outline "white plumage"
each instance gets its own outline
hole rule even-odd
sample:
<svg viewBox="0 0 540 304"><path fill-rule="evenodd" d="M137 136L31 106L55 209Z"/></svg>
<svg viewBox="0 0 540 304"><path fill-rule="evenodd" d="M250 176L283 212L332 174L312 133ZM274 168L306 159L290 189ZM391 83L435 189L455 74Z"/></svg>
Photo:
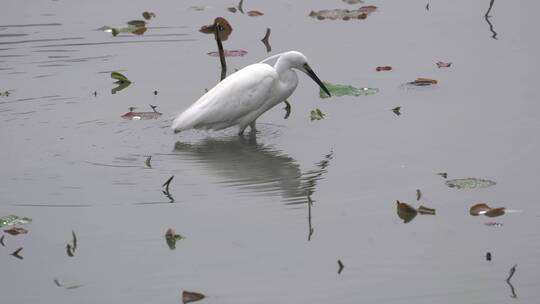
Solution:
<svg viewBox="0 0 540 304"><path fill-rule="evenodd" d="M289 51L268 58L259 63L250 65L232 74L219 83L183 112L174 119L172 126L175 133L193 128L198 129L209 129L218 130L234 126L239 126L239 135L243 134L244 130L249 124L253 132L255 129L255 122L258 117L271 108L284 101L293 93L298 83L298 78L293 69L297 69L304 72L320 85L324 91L330 95L328 91L307 63L307 59L302 53L295 51ZM278 58L273 67L265 62L275 58Z"/></svg>

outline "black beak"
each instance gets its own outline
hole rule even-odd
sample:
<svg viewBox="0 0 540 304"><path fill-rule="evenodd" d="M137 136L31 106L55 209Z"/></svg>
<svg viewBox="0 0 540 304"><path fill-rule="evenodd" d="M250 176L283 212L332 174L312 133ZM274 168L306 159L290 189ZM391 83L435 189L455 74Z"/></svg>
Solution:
<svg viewBox="0 0 540 304"><path fill-rule="evenodd" d="M305 64L304 67L307 73L320 87L328 96L332 96L331 95L329 91L319 78L317 76L308 64Z"/></svg>

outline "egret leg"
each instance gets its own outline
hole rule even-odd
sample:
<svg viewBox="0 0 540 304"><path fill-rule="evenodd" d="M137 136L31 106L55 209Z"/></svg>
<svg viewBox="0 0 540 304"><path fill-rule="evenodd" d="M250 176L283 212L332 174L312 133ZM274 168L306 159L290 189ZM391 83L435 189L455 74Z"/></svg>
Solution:
<svg viewBox="0 0 540 304"><path fill-rule="evenodd" d="M244 126L239 128L238 136L242 136L244 132L244 131L247 126Z"/></svg>
<svg viewBox="0 0 540 304"><path fill-rule="evenodd" d="M256 122L255 120L253 121L249 124L251 133L256 133L257 131L256 126Z"/></svg>

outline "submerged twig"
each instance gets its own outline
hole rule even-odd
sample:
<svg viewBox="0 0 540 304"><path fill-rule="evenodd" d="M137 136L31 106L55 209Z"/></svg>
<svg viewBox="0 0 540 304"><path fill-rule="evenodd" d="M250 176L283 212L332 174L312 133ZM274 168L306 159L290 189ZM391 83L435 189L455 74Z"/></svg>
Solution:
<svg viewBox="0 0 540 304"><path fill-rule="evenodd" d="M422 195L422 193L420 189L417 189L416 191L417 201L419 201L421 199Z"/></svg>
<svg viewBox="0 0 540 304"><path fill-rule="evenodd" d="M73 257L77 247L77 238L74 231L72 229L72 241L71 243L67 243L66 248L67 255L70 257Z"/></svg>
<svg viewBox="0 0 540 304"><path fill-rule="evenodd" d="M214 23L214 33L218 48L221 66L221 76L220 80L223 80L226 76L226 72L227 68L225 58L223 46L220 35L219 36L219 31L223 30L223 26L219 23L217 17Z"/></svg>
<svg viewBox="0 0 540 304"><path fill-rule="evenodd" d="M491 31L493 35L492 36L493 39L497 40L497 32L494 31L494 28L492 24L489 19L491 17L489 14L492 9L495 0L490 0L490 2L489 7L484 16L487 23L488 23L490 31Z"/></svg>
<svg viewBox="0 0 540 304"><path fill-rule="evenodd" d="M508 278L506 280L507 284L510 286L512 294L511 297L513 298L517 298L517 296L515 292L514 286L512 285L510 281L514 274L516 270L517 264L516 264L510 269Z"/></svg>
<svg viewBox="0 0 540 304"><path fill-rule="evenodd" d="M238 10L243 14L244 14L243 7L243 0L240 0L239 4L238 5Z"/></svg>
<svg viewBox="0 0 540 304"><path fill-rule="evenodd" d="M265 35L261 40L265 46L267 52L271 52L271 47L269 43L269 37L272 29L268 28L267 27Z"/></svg>
<svg viewBox="0 0 540 304"><path fill-rule="evenodd" d="M152 108L153 112L157 113L156 109L157 107L157 106L150 104L148 105Z"/></svg>
<svg viewBox="0 0 540 304"><path fill-rule="evenodd" d="M3 234L1 238L0 236L0 243L4 248L5 246L4 240L5 236L5 233L4 236Z"/></svg>
<svg viewBox="0 0 540 304"><path fill-rule="evenodd" d="M168 192L169 192L169 186L171 181L173 180L174 176L173 174L162 186L163 187L165 187L165 191Z"/></svg>
<svg viewBox="0 0 540 304"><path fill-rule="evenodd" d="M309 242L314 231L313 227L312 229L311 214L311 207L313 203L309 194L307 195L308 203L308 226L309 224L308 230L309 228L308 236L308 240Z"/></svg>
<svg viewBox="0 0 540 304"><path fill-rule="evenodd" d="M344 265L341 261L341 260L338 259L337 261L339 268L337 273L339 274L343 271L344 267Z"/></svg>
<svg viewBox="0 0 540 304"><path fill-rule="evenodd" d="M163 187L165 187L165 190L161 191L165 194L164 195L168 197L171 203L173 203L175 201L171 194L170 195L169 188L170 182L173 180L174 176L173 174L162 186Z"/></svg>
<svg viewBox="0 0 540 304"><path fill-rule="evenodd" d="M12 253L10 254L13 256L17 258L22 260L23 258L19 253L21 252L23 248L21 247L19 248Z"/></svg>
<svg viewBox="0 0 540 304"><path fill-rule="evenodd" d="M291 107L290 103L286 100L284 100L284 102L286 105L284 109L285 109L286 113L286 116L285 114L284 119L287 119L289 116L291 112Z"/></svg>

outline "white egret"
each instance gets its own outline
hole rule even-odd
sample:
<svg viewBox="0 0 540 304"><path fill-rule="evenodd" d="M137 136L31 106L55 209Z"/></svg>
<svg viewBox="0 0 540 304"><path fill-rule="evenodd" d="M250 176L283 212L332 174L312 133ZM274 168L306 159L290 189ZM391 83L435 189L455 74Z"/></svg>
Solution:
<svg viewBox="0 0 540 304"><path fill-rule="evenodd" d="M174 119L172 127L176 133L193 128L198 129L208 129L219 130L234 126L239 126L239 135L243 134L245 128L249 125L252 131L255 131L255 122L258 117L268 110L287 99L297 87L298 81L296 73L293 69L297 69L307 74L330 96L330 93L308 64L307 58L302 53L295 51L290 51L272 56L260 62L248 66L232 74L223 80L201 97L192 105ZM265 62L277 58L273 67Z"/></svg>

